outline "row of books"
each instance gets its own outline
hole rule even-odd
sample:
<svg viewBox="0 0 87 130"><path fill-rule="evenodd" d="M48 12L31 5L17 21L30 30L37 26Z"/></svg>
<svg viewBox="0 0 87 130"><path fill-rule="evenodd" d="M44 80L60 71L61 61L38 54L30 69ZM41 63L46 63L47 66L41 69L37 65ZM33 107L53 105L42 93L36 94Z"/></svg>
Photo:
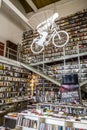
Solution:
<svg viewBox="0 0 87 130"><path fill-rule="evenodd" d="M39 126L39 130L63 130L63 127L61 126L49 124L44 123L40 123ZM68 130L67 128L66 130Z"/></svg>
<svg viewBox="0 0 87 130"><path fill-rule="evenodd" d="M32 120L28 118L22 117L24 116L19 116L18 119L18 126L21 126L31 128L37 129L38 124L37 120Z"/></svg>
<svg viewBox="0 0 87 130"><path fill-rule="evenodd" d="M50 124L40 123L39 130L63 130L63 127L62 126L54 125ZM73 130L71 129L73 128L67 127L66 126L65 130ZM72 129L74 130L82 130L84 129Z"/></svg>
<svg viewBox="0 0 87 130"><path fill-rule="evenodd" d="M4 72L10 75L12 75L13 72L15 76L19 75L21 73L26 73L28 72L23 69L24 68L16 67L12 66L3 64L0 63L0 71L3 70L2 72Z"/></svg>

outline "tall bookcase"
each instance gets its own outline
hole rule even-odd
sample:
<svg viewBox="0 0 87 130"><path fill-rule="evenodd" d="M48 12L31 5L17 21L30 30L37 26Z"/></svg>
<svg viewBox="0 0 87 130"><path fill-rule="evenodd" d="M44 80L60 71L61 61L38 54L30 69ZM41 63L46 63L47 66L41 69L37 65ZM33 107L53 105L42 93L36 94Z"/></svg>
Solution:
<svg viewBox="0 0 87 130"><path fill-rule="evenodd" d="M84 10L77 12L76 13L69 16L64 17L56 21L56 23L60 28L60 30L64 30L68 32L69 36L69 41L65 47L63 48L58 48L53 46L53 44L49 44L49 45L45 47L44 54L44 62L43 59L43 53L36 55L31 52L30 46L34 38L38 36L38 33L35 31L27 31L23 33L22 44L22 61L26 63L28 63L33 66L39 66L48 65L49 67L50 68L46 67L44 68L47 69L48 75L53 76L53 74L49 74L49 72L50 72L54 73L56 80L61 79L62 74L69 73L78 73L79 81L80 82L87 80L87 9L84 9ZM41 82L39 82L39 87L43 86L43 82L41 86ZM49 81L47 85L49 90L50 86L49 83ZM55 85L51 85L51 87L53 86ZM39 78L41 79L41 77ZM55 87L57 87L56 85ZM43 78L42 80L43 81Z"/></svg>
<svg viewBox="0 0 87 130"><path fill-rule="evenodd" d="M22 110L27 109L27 106L32 99L31 94L31 89L29 85L29 81L31 73L32 72L30 72L23 68L19 65L20 66L13 65L9 65L9 62L8 64L4 63L1 62L0 65L0 118L3 118L3 115L7 113L8 112L18 111ZM2 122L3 121L0 121L0 125Z"/></svg>
<svg viewBox="0 0 87 130"><path fill-rule="evenodd" d="M44 58L45 62L43 63L49 63L53 61L53 62L58 61L59 58L59 61L61 57L63 58L65 56L65 58L64 59L69 58L73 58L73 54L76 57L78 57L78 53L81 54L85 52L86 52L87 48L86 49L87 37L87 25L86 21L87 19L86 14L87 16L87 10L83 10L83 11L78 12L69 16L62 18L61 19L56 21L56 24L59 25L60 29L60 30L64 30L68 32L69 34L69 41L67 45L65 47L65 55L64 54L64 50L63 48L59 48L55 47L51 44L49 46L45 47L44 54L45 60ZM31 30L29 31L27 31L23 33L22 44L22 51L23 61L29 63L36 63L41 64L43 61L43 53L37 54L39 55L34 55L31 51L30 46L34 38L38 36L38 33L35 31L31 32ZM79 48L79 53L78 51L77 44Z"/></svg>

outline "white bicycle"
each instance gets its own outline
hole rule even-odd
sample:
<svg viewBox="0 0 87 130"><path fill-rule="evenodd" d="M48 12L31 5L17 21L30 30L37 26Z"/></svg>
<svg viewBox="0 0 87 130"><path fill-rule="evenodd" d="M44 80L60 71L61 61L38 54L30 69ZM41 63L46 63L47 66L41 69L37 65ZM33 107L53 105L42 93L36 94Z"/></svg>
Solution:
<svg viewBox="0 0 87 130"><path fill-rule="evenodd" d="M38 54L42 52L44 50L45 46L46 46L51 43L56 47L63 47L67 44L69 40L69 36L67 32L63 30L59 30L59 26L58 28L55 23L51 23L53 24L50 26L48 31L42 31L38 29L39 36L34 39L31 45L31 50L34 54Z"/></svg>

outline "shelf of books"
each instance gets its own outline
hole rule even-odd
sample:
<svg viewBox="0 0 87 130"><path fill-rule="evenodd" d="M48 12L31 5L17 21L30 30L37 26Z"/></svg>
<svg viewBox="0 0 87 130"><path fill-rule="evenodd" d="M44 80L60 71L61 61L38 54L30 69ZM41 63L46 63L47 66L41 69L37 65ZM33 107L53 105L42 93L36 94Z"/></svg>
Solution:
<svg viewBox="0 0 87 130"><path fill-rule="evenodd" d="M31 89L28 82L29 78L30 78L31 72L29 72L25 69L20 66L19 67L14 65L9 65L9 63L7 64L1 62L0 65L0 114L4 115L4 113L11 111L26 109L29 102L32 98L31 97Z"/></svg>
<svg viewBox="0 0 87 130"><path fill-rule="evenodd" d="M76 13L69 16L64 17L56 21L56 23L60 28L60 30L64 30L68 32L69 36L69 41L65 47L63 48L59 48L55 47L51 44L45 47L44 54L44 60L43 57L43 53L38 54L36 55L31 52L30 46L34 38L38 36L38 33L35 31L27 31L23 33L22 43L22 47L21 51L22 55L22 61L29 64L34 67L37 66L43 67L43 63L44 65L44 69L46 69L48 75L55 78L57 80L61 79L60 80L61 82L62 75L66 73L76 73L78 74L79 82L85 82L83 81L87 80L87 27L86 23L87 19L87 9L84 9L84 10L77 12ZM50 88L50 86L53 86L54 89L59 87L56 87L58 86L52 84L47 81L45 81L40 77L39 76L39 81L37 85L38 89L43 89L43 81L45 89ZM50 66L49 67L49 68L45 66L46 65Z"/></svg>
<svg viewBox="0 0 87 130"><path fill-rule="evenodd" d="M85 10L83 10L69 16L61 18L61 19L56 21L56 23L60 28L60 30L64 30L68 32L69 34L69 41L67 45L65 47L65 58L69 57L69 56L73 57L72 56L78 57L78 53L81 54L85 53L87 50L87 45L86 47L87 39L87 29L86 24L87 16L86 18L87 12L86 8ZM23 33L22 46L22 57L24 62L34 64L32 63L41 64L43 63L43 53L41 53L36 55L31 52L30 46L34 38L38 36L38 34L35 30L34 32L30 30L31 31L27 31ZM46 47L45 46L44 55L44 63L47 63L57 61L57 60L62 58L64 57L64 53L63 48L59 48L55 47L51 44ZM78 51L77 44L79 47L79 53ZM86 54L87 56L87 53Z"/></svg>
<svg viewBox="0 0 87 130"><path fill-rule="evenodd" d="M24 113L18 115L17 127L18 126L19 126L23 128L23 130L38 130L39 124L39 120L38 116L34 116L30 114L22 114Z"/></svg>

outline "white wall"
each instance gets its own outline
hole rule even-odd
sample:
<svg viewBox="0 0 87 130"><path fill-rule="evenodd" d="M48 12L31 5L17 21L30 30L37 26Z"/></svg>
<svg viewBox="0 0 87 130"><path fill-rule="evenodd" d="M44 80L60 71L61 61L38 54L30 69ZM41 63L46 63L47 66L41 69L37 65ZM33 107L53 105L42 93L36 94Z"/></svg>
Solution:
<svg viewBox="0 0 87 130"><path fill-rule="evenodd" d="M60 17L68 16L68 15L76 13L78 11L80 11L87 8L87 0L68 0L70 1L60 5L59 6L57 2L56 9L58 13L59 13Z"/></svg>
<svg viewBox="0 0 87 130"><path fill-rule="evenodd" d="M26 14L26 13L22 5L21 4L18 0L9 0L22 12L25 16Z"/></svg>
<svg viewBox="0 0 87 130"><path fill-rule="evenodd" d="M17 21L19 20L15 20L16 16L15 18L11 15L14 15L9 11L8 12L6 8L5 10L2 6L2 8L0 8L0 41L4 43L6 43L6 40L9 40L17 44L17 43L21 43L22 35L22 34L24 30L24 29L21 25L20 27L21 24ZM11 14L8 13L10 12Z"/></svg>

